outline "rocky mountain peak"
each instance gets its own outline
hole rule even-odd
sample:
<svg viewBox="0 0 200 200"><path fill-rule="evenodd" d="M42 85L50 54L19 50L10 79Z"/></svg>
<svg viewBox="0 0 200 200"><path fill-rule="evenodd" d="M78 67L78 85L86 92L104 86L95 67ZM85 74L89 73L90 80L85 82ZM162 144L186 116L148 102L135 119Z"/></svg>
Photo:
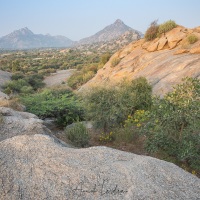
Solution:
<svg viewBox="0 0 200 200"><path fill-rule="evenodd" d="M26 27L23 28L18 31L21 32L23 34L29 34L33 35L33 32L29 29Z"/></svg>
<svg viewBox="0 0 200 200"><path fill-rule="evenodd" d="M79 41L79 44L90 44L94 43L103 42L112 41L112 40L117 38L125 33L125 32L130 31L134 32L134 33L140 37L141 37L142 34L140 32L133 29L125 24L124 23L122 20L118 19L114 22L114 23L107 26L103 29L95 34L89 37L83 39Z"/></svg>
<svg viewBox="0 0 200 200"><path fill-rule="evenodd" d="M113 23L116 24L124 24L124 22L122 20L118 19Z"/></svg>
<svg viewBox="0 0 200 200"><path fill-rule="evenodd" d="M35 34L34 33L26 27L22 28L18 30L16 30L9 34L11 36L27 36Z"/></svg>

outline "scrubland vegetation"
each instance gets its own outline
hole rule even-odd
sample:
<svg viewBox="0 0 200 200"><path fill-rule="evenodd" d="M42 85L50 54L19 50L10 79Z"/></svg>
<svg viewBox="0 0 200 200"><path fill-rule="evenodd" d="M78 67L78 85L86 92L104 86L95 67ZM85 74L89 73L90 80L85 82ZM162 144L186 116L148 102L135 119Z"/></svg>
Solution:
<svg viewBox="0 0 200 200"><path fill-rule="evenodd" d="M85 110L85 116L87 120L91 120L95 122L96 131L99 134L92 134L89 143L97 145L106 145L124 150L150 155L175 163L194 174L199 175L200 169L200 132L200 81L197 79L189 78L185 78L182 83L174 87L173 91L165 95L162 99L158 97L152 96L151 87L148 83L145 78L139 78L130 82L124 82L114 87L105 88L101 87L95 88L83 96L83 107ZM80 136L80 128L79 131Z"/></svg>
<svg viewBox="0 0 200 200"><path fill-rule="evenodd" d="M62 50L56 49L50 50L43 50L21 51L1 53L0 69L12 72L12 80L4 85L4 92L11 95L12 98L18 98L21 103L26 106L26 111L36 114L42 119L49 118L54 118L60 128L65 129L66 137L75 145L79 147L83 147L95 145L105 145L119 149L152 156L172 162L200 177L200 80L193 78L185 78L182 83L174 87L173 91L167 94L162 98L153 96L151 86L145 78L141 77L132 81L125 80L116 86L91 88L89 92L77 95L72 89L77 89L93 77L102 66L110 59L111 53L105 53L90 52L73 49ZM43 81L44 77L59 69L74 69L78 70L68 80L68 86L64 85L56 88L45 89ZM157 21L152 22L145 34L145 39L149 41L163 34L177 26L174 21L170 20L158 26ZM85 120L94 122L94 128L89 132L81 121ZM194 43L199 39L194 35L189 35L187 39L190 44ZM111 67L114 67L121 61L114 58L111 62ZM66 128L66 126L75 123L73 126ZM2 123L2 118L0 115L0 123Z"/></svg>
<svg viewBox="0 0 200 200"><path fill-rule="evenodd" d="M41 50L19 51L15 51L7 53L2 53L0 63L0 69L6 71L13 73L12 80L11 82L4 86L5 93L10 94L16 93L27 94L36 91L44 86L43 81L44 77L50 75L58 70L71 69L75 69L77 70L73 76L68 80L68 85L74 89L76 89L80 86L85 83L92 78L101 67L110 59L111 53L107 52L108 53L87 52L86 50L70 49L60 50L62 49L53 49L49 50Z"/></svg>
<svg viewBox="0 0 200 200"><path fill-rule="evenodd" d="M45 89L40 92L38 92L34 94L25 95L21 97L22 103L26 106L26 110L29 112L36 114L38 116L43 119L46 118L55 118L58 125L64 127L65 125L73 123L75 121L83 120L83 109L80 105L80 103L78 99L74 93L68 89L65 89L61 88L59 89Z"/></svg>
<svg viewBox="0 0 200 200"><path fill-rule="evenodd" d="M150 27L146 30L145 35L146 36L144 36L147 41L150 41L173 29L173 28L177 27L177 25L174 20L169 20L159 25L157 22L157 20L153 21L150 25Z"/></svg>

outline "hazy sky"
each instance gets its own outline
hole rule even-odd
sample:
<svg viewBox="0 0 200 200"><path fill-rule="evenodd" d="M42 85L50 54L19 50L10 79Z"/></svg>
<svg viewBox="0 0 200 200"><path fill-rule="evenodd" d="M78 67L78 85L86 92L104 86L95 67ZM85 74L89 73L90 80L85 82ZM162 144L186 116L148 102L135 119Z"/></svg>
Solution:
<svg viewBox="0 0 200 200"><path fill-rule="evenodd" d="M179 24L191 28L198 26L200 26L200 0L0 0L0 37L20 28L27 27L35 33L47 34L48 33L52 35L63 35L73 40L78 40L84 37L90 36L112 23L117 19L121 19L127 25L144 33L151 22L156 19L159 19L158 24L170 19L174 20Z"/></svg>

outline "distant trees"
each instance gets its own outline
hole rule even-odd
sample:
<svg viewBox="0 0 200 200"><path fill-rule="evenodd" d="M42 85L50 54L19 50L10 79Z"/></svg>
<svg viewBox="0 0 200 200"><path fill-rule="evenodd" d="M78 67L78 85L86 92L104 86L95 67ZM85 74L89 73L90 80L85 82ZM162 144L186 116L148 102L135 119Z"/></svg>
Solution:
<svg viewBox="0 0 200 200"><path fill-rule="evenodd" d="M13 73L16 72L20 71L20 64L19 60L16 60L12 62L12 71Z"/></svg>

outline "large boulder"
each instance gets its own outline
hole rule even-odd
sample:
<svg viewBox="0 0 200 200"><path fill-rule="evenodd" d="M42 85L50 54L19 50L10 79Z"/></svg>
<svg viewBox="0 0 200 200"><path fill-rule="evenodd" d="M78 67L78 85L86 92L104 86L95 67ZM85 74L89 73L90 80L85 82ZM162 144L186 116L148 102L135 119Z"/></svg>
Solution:
<svg viewBox="0 0 200 200"><path fill-rule="evenodd" d="M0 70L0 88L7 82L10 80L11 80L11 73Z"/></svg>
<svg viewBox="0 0 200 200"><path fill-rule="evenodd" d="M200 196L200 179L185 171L173 164L153 158L120 151L105 147L93 147L85 149L77 149L67 148L59 144L52 138L46 135L35 134L37 135L29 135L17 136L0 142L0 199L5 200L16 200L20 199L25 200L46 199L50 200L83 199L100 200L126 199L130 200L145 199L160 199L164 200L167 199L174 200L172 199L197 200Z"/></svg>
<svg viewBox="0 0 200 200"><path fill-rule="evenodd" d="M13 110L14 109L4 107L0 107L0 113L1 117L0 126L0 141L4 140L5 139L10 138L17 135L30 134L28 135L37 134L46 134L50 133L50 130L43 125L43 120L40 120L36 115L29 113L25 112L21 112Z"/></svg>
<svg viewBox="0 0 200 200"><path fill-rule="evenodd" d="M2 86L11 79L11 73L0 70L0 96L0 100L5 99L9 99L8 95L7 95L1 91L2 90Z"/></svg>

